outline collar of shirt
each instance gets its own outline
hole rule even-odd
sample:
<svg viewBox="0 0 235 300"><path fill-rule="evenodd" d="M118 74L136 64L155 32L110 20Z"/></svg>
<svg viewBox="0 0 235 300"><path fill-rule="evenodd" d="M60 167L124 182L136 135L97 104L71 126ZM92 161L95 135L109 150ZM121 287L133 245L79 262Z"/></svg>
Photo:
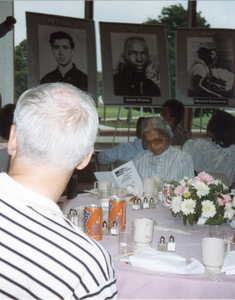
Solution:
<svg viewBox="0 0 235 300"><path fill-rule="evenodd" d="M76 67L74 63L72 64L72 68L65 73L64 77L62 75L59 70L59 67L57 67L57 70L56 68L58 75L60 75L62 79L63 78L67 77L71 76L74 71L76 71Z"/></svg>
<svg viewBox="0 0 235 300"><path fill-rule="evenodd" d="M11 178L8 174L4 173L0 173L0 199L8 201L16 205L23 205L30 206L36 208L41 211L45 211L56 214L63 215L61 211L57 205L54 201L30 189Z"/></svg>
<svg viewBox="0 0 235 300"><path fill-rule="evenodd" d="M153 157L160 158L162 158L166 156L170 151L171 148L172 150L172 146L170 145L162 154L158 155L156 155L150 151Z"/></svg>

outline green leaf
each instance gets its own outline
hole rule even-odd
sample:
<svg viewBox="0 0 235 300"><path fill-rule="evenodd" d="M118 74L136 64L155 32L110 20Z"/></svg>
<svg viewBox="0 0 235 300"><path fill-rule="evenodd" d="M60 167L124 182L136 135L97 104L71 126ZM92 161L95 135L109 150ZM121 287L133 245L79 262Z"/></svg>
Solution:
<svg viewBox="0 0 235 300"><path fill-rule="evenodd" d="M221 225L225 220L223 216L221 216L217 218L216 217L210 218L205 222L205 225Z"/></svg>

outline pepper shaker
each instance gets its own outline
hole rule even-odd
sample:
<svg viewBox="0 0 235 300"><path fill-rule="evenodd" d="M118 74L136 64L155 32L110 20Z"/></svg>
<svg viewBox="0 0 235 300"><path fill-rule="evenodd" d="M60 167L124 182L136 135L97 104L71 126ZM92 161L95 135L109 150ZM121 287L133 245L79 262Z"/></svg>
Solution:
<svg viewBox="0 0 235 300"><path fill-rule="evenodd" d="M108 225L107 227L107 222L105 221L103 222L102 231L103 236L104 235L108 235L109 234Z"/></svg>
<svg viewBox="0 0 235 300"><path fill-rule="evenodd" d="M158 251L166 251L167 249L165 241L165 237L163 236L161 236L160 241L158 243Z"/></svg>

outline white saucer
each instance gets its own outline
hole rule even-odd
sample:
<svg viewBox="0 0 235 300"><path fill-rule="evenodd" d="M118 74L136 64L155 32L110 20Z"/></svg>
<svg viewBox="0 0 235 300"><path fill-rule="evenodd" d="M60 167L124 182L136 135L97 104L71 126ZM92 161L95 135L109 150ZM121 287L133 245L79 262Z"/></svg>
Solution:
<svg viewBox="0 0 235 300"><path fill-rule="evenodd" d="M231 221L233 222L230 222L230 226L234 229L235 229L235 221Z"/></svg>

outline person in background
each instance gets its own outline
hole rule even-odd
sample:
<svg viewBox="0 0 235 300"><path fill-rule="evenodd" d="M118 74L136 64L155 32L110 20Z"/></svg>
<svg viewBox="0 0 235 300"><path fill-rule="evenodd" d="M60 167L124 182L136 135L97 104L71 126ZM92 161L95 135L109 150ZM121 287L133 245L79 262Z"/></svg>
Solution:
<svg viewBox="0 0 235 300"><path fill-rule="evenodd" d="M170 139L172 138L172 134L170 126L167 123L160 115L155 117L148 117L143 121L141 131L142 135L143 145L147 150L141 153L137 154L133 160L133 162L141 178L146 178L154 176L159 176L163 181L170 180L180 181L186 176L190 178L194 178L194 170L193 161L191 156L176 148L170 145Z"/></svg>
<svg viewBox="0 0 235 300"><path fill-rule="evenodd" d="M226 175L229 181L229 186L231 186L235 179L235 117L227 112L218 110L213 113L211 118L207 126L207 132L206 130L207 138L204 138L189 140L185 143L182 149L185 153L189 154L193 159L194 167L197 172L205 171L206 172L220 172Z"/></svg>
<svg viewBox="0 0 235 300"><path fill-rule="evenodd" d="M9 173L0 173L0 222L1 226L0 245L1 258L0 267L1 272L0 281L0 298L23 299L109 299L117 298L116 277L111 258L107 251L101 245L71 223L63 214L56 203L64 190L75 168L82 169L88 164L92 155L98 128L98 117L94 103L89 95L73 86L63 83L54 83L37 86L23 93L17 103L15 111L8 144L8 151L11 156Z"/></svg>
<svg viewBox="0 0 235 300"><path fill-rule="evenodd" d="M14 114L15 106L14 104L8 104L6 105L0 109L0 137L2 138L1 143L5 144L8 142L11 126L13 122L13 118ZM0 150L0 172L7 172L8 170L10 158L6 146Z"/></svg>
<svg viewBox="0 0 235 300"><path fill-rule="evenodd" d="M50 36L50 40L49 40L51 47L52 52L58 64L57 68L53 71L47 74L42 78L40 82L41 84L57 82L63 82L71 84L84 91L88 91L88 76L76 67L76 66L73 62L73 56L75 44L71 36L67 33L59 31L60 32L53 32Z"/></svg>
<svg viewBox="0 0 235 300"><path fill-rule="evenodd" d="M189 135L188 132L183 129L179 126L179 124L183 118L184 114L184 107L183 103L175 99L170 99L165 102L162 107L163 107L163 111L162 111L161 115L171 128L173 136L170 141L171 146L178 146L182 147L185 142L189 139Z"/></svg>
<svg viewBox="0 0 235 300"><path fill-rule="evenodd" d="M6 34L14 28L14 24L16 23L16 19L12 16L8 16L5 21L0 24L0 38L4 37Z"/></svg>
<svg viewBox="0 0 235 300"><path fill-rule="evenodd" d="M136 155L137 154L144 151L142 144L141 133L141 125L143 121L145 118L144 117L140 117L137 122L136 127L136 134L137 138L133 142L125 143L121 143L118 145L110 149L106 149L101 151L98 156L98 160L99 164L104 165L116 162L116 161L127 162L133 160L133 159Z"/></svg>
<svg viewBox="0 0 235 300"><path fill-rule="evenodd" d="M138 96L160 96L161 92L157 84L152 80L146 76L146 71L150 61L149 48L145 39L141 37L135 37L137 36L128 38L125 42L123 54L123 59L124 63L120 62L116 73L114 76L114 91L115 95Z"/></svg>

